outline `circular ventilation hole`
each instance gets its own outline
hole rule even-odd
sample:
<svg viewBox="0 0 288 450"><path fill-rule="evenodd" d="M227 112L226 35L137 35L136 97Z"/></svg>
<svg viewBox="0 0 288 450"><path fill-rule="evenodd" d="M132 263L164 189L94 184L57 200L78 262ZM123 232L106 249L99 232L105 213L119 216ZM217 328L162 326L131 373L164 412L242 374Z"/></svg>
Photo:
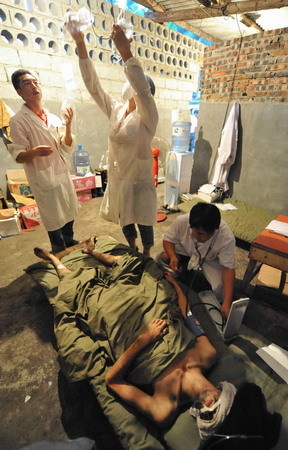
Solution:
<svg viewBox="0 0 288 450"><path fill-rule="evenodd" d="M169 50L169 44L166 42L164 45L164 49L167 53Z"/></svg>
<svg viewBox="0 0 288 450"><path fill-rule="evenodd" d="M113 43L112 39L109 39L108 42L110 48L112 49L113 45Z"/></svg>
<svg viewBox="0 0 288 450"><path fill-rule="evenodd" d="M54 16L58 16L58 14L59 14L57 5L53 3L50 3L49 5L49 9L50 13Z"/></svg>
<svg viewBox="0 0 288 450"><path fill-rule="evenodd" d="M176 77L177 76L177 72L175 71L173 71L173 76Z"/></svg>
<svg viewBox="0 0 288 450"><path fill-rule="evenodd" d="M184 77L186 80L187 78L187 74L185 72Z"/></svg>
<svg viewBox="0 0 288 450"><path fill-rule="evenodd" d="M179 45L177 48L177 54L180 55L181 55L181 48Z"/></svg>
<svg viewBox="0 0 288 450"><path fill-rule="evenodd" d="M167 58L167 64L170 65L171 63L171 58L169 55Z"/></svg>
<svg viewBox="0 0 288 450"><path fill-rule="evenodd" d="M156 31L159 36L163 35L162 34L162 30L161 26L157 26Z"/></svg>
<svg viewBox="0 0 288 450"><path fill-rule="evenodd" d="M182 76L182 73L180 71L178 74L179 78L183 77Z"/></svg>
<svg viewBox="0 0 288 450"><path fill-rule="evenodd" d="M19 13L15 14L14 18L14 22L17 27L25 27L26 25L26 21L23 15Z"/></svg>
<svg viewBox="0 0 288 450"><path fill-rule="evenodd" d="M176 36L176 42L178 42L179 43L181 39L181 37L178 33Z"/></svg>
<svg viewBox="0 0 288 450"><path fill-rule="evenodd" d="M187 61L184 61L184 66L187 70L188 66L188 65Z"/></svg>
<svg viewBox="0 0 288 450"><path fill-rule="evenodd" d="M147 24L146 23L144 19L141 19L140 24L140 25L142 29L146 29Z"/></svg>
<svg viewBox="0 0 288 450"><path fill-rule="evenodd" d="M177 59L175 58L173 58L173 65L176 66L177 64Z"/></svg>
<svg viewBox="0 0 288 450"><path fill-rule="evenodd" d="M130 19L133 26L137 25L136 24L136 18L132 15Z"/></svg>
<svg viewBox="0 0 288 450"><path fill-rule="evenodd" d="M37 18L33 17L31 17L29 21L29 26L32 31L36 31L40 30L41 26L39 20Z"/></svg>
<svg viewBox="0 0 288 450"><path fill-rule="evenodd" d="M35 39L35 46L36 50L43 51L45 48L45 44L44 40L38 37L38 38Z"/></svg>
<svg viewBox="0 0 288 450"><path fill-rule="evenodd" d="M140 46L137 50L138 56L142 57L143 55L143 50Z"/></svg>
<svg viewBox="0 0 288 450"><path fill-rule="evenodd" d="M156 47L159 49L161 49L161 40L157 39L156 42Z"/></svg>
<svg viewBox="0 0 288 450"><path fill-rule="evenodd" d="M106 56L104 52L99 52L99 53L98 57L101 62L105 62L106 61L106 57L104 56Z"/></svg>
<svg viewBox="0 0 288 450"><path fill-rule="evenodd" d="M161 53L160 52L159 59L162 64L164 61L164 55Z"/></svg>
<svg viewBox="0 0 288 450"><path fill-rule="evenodd" d="M58 46L56 42L54 41L49 41L48 45L49 49L50 49L54 52L52 53L57 53L58 51Z"/></svg>
<svg viewBox="0 0 288 450"><path fill-rule="evenodd" d="M5 12L1 9L0 10L0 21L1 23L5 22L7 17L6 16Z"/></svg>
<svg viewBox="0 0 288 450"><path fill-rule="evenodd" d="M97 54L94 50L90 50L89 53L89 57L93 60L95 60L97 58Z"/></svg>
<svg viewBox="0 0 288 450"><path fill-rule="evenodd" d="M48 24L48 28L50 32L50 34L54 36L58 34L58 29L55 23L53 22L49 22Z"/></svg>
<svg viewBox="0 0 288 450"><path fill-rule="evenodd" d="M92 9L96 8L97 4L97 0L87 0L87 4L90 9Z"/></svg>
<svg viewBox="0 0 288 450"><path fill-rule="evenodd" d="M90 33L87 33L86 36L86 40L89 45L94 45L95 43L95 38L94 34Z"/></svg>
<svg viewBox="0 0 288 450"><path fill-rule="evenodd" d="M13 41L13 37L11 33L6 30L2 30L4 31L1 31L1 35L2 39L5 43L12 43Z"/></svg>
<svg viewBox="0 0 288 450"><path fill-rule="evenodd" d="M148 24L148 28L150 32L153 32L154 30L154 26L152 22L149 22Z"/></svg>
<svg viewBox="0 0 288 450"><path fill-rule="evenodd" d="M153 72L156 73L157 73L157 66L154 65L153 68Z"/></svg>
<svg viewBox="0 0 288 450"><path fill-rule="evenodd" d="M184 56L185 58L186 54L186 49L184 48L182 48L182 56Z"/></svg>
<svg viewBox="0 0 288 450"><path fill-rule="evenodd" d="M140 37L140 39L141 43L145 44L147 42L147 38L146 35L141 34Z"/></svg>
<svg viewBox="0 0 288 450"><path fill-rule="evenodd" d="M183 39L183 45L187 45L187 39L185 36Z"/></svg>
<svg viewBox="0 0 288 450"><path fill-rule="evenodd" d="M150 58L150 53L149 49L146 49L145 52L145 56L146 58Z"/></svg>
<svg viewBox="0 0 288 450"><path fill-rule="evenodd" d="M23 46L21 47L25 47L28 46L28 42L29 43L27 38L23 33L19 33L17 36L17 41L18 45Z"/></svg>
<svg viewBox="0 0 288 450"><path fill-rule="evenodd" d="M107 29L107 24L105 20L103 20L102 23L102 28L105 32Z"/></svg>
<svg viewBox="0 0 288 450"><path fill-rule="evenodd" d="M170 46L170 53L174 53L175 49L174 45L172 43Z"/></svg>
<svg viewBox="0 0 288 450"><path fill-rule="evenodd" d="M64 50L67 56L71 56L73 53L72 47L68 44L65 44L64 46Z"/></svg>
<svg viewBox="0 0 288 450"><path fill-rule="evenodd" d="M157 52L153 52L153 57L154 61L158 61L158 56Z"/></svg>
<svg viewBox="0 0 288 450"><path fill-rule="evenodd" d="M103 2L101 2L100 8L102 12L102 13L107 14L107 3Z"/></svg>
<svg viewBox="0 0 288 450"><path fill-rule="evenodd" d="M171 32L171 40L175 40L175 32Z"/></svg>
<svg viewBox="0 0 288 450"><path fill-rule="evenodd" d="M188 58L191 59L192 57L192 53L190 50L188 53Z"/></svg>
<svg viewBox="0 0 288 450"><path fill-rule="evenodd" d="M183 62L180 58L179 62L179 66L182 67L183 67Z"/></svg>
<svg viewBox="0 0 288 450"><path fill-rule="evenodd" d="M37 9L41 12L44 12L46 9L45 1L43 0L35 0L35 4L36 8Z"/></svg>
<svg viewBox="0 0 288 450"><path fill-rule="evenodd" d="M168 31L165 27L163 30L163 35L166 39L168 36Z"/></svg>

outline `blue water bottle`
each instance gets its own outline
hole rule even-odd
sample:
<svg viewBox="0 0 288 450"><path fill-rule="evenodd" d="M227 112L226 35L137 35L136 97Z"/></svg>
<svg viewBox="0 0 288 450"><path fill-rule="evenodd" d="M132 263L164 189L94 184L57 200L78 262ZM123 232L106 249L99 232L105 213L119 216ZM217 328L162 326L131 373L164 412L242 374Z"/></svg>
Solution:
<svg viewBox="0 0 288 450"><path fill-rule="evenodd" d="M75 172L77 176L85 176L89 171L90 173L90 161L88 152L84 151L81 144L78 144L78 149L73 154L74 164L75 168Z"/></svg>
<svg viewBox="0 0 288 450"><path fill-rule="evenodd" d="M173 120L172 125L172 150L176 152L188 152L190 145L190 129L191 127L190 114L188 110L175 110L171 112L173 113L172 120Z"/></svg>

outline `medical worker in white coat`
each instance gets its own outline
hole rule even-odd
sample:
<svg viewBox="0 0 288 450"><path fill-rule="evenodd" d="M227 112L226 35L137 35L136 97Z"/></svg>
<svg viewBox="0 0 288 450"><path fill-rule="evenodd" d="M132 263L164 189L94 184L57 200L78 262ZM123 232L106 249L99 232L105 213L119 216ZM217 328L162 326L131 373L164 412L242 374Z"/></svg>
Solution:
<svg viewBox="0 0 288 450"><path fill-rule="evenodd" d="M94 65L88 56L83 33L78 31L71 31L72 36L76 42L81 73L85 84L92 97L110 121L108 147L108 183L100 210L100 215L107 220L121 225L124 234L130 246L136 248L137 233L135 223L139 229L143 246L143 253L149 256L150 250L154 243L153 226L156 222L157 204L156 191L152 173L153 159L151 147L151 141L155 133L158 121L158 115L153 95L154 85L151 79L144 74L140 63L132 54L130 50L131 39L127 38L122 28L118 25L113 25L111 37L124 62L124 71L128 80L124 86L122 94L125 103L116 100L103 90L99 81Z"/></svg>
<svg viewBox="0 0 288 450"><path fill-rule="evenodd" d="M59 118L42 107L42 91L37 79L32 73L25 69L19 69L12 74L12 82L15 89L25 102L20 109L10 120L11 137L13 142L7 146L15 162L22 163L38 207L43 224L48 232L53 254L59 252L78 242L74 240L73 224L77 215L78 205L75 189L72 183L67 162L65 158L65 153L72 153L74 137L71 133L71 125L74 113L70 107L67 111L67 120L64 126Z"/></svg>

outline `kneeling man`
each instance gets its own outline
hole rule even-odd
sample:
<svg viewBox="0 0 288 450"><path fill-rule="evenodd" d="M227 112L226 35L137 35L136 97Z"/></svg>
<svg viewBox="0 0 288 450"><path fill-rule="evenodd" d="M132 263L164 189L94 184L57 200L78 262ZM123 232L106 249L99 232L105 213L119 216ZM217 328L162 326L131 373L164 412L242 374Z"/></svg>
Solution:
<svg viewBox="0 0 288 450"><path fill-rule="evenodd" d="M193 207L189 213L178 216L166 232L163 239L163 244L164 250L161 254L158 262L167 264L175 272L183 272L189 275L189 281L193 283L199 270L202 270L214 293L222 305L221 309L224 316L228 316L232 300L233 294L235 275L235 239L233 234L229 227L221 218L219 210L215 205L201 202Z"/></svg>

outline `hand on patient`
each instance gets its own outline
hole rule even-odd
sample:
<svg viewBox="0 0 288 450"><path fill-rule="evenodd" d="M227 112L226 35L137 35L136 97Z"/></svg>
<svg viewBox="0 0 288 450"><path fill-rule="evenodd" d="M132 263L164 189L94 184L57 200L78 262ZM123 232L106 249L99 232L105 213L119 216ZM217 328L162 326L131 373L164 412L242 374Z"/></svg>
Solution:
<svg viewBox="0 0 288 450"><path fill-rule="evenodd" d="M96 236L92 236L87 240L85 245L84 246L82 250L82 253L86 253L92 255L93 255L93 251L95 247L95 242L97 241L97 237Z"/></svg>
<svg viewBox="0 0 288 450"><path fill-rule="evenodd" d="M179 271L179 260L176 254L172 256L170 256L169 268L170 267L174 272Z"/></svg>
<svg viewBox="0 0 288 450"><path fill-rule="evenodd" d="M160 319L153 319L149 324L146 330L141 336L144 341L145 339L145 345L147 345L154 342L162 337L166 334L168 333L168 325L166 320Z"/></svg>

